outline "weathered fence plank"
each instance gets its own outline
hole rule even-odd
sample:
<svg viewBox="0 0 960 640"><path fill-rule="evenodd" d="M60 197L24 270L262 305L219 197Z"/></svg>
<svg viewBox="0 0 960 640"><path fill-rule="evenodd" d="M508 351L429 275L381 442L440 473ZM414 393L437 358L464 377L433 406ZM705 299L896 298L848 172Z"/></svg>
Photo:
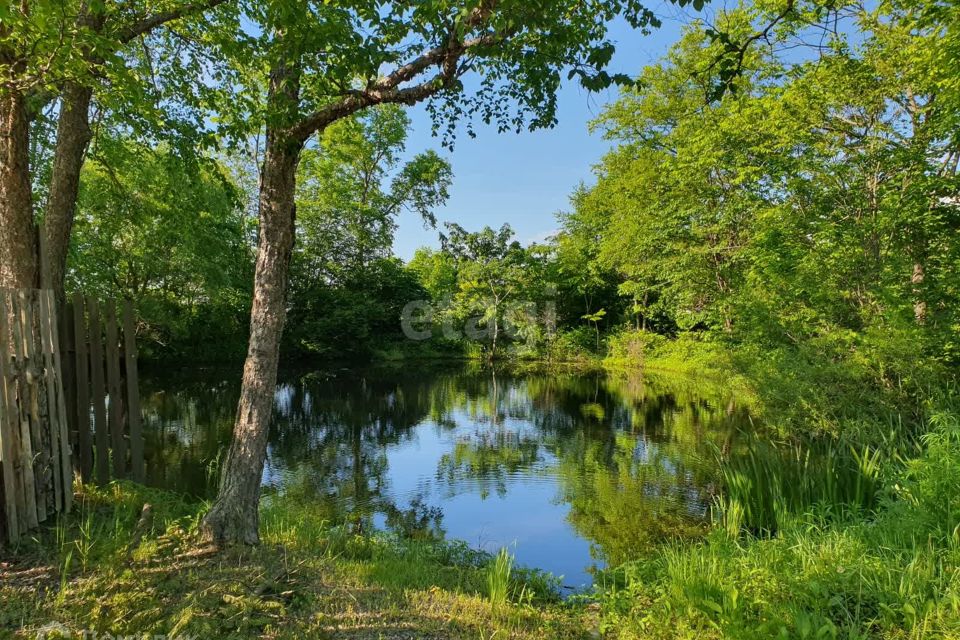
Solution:
<svg viewBox="0 0 960 640"><path fill-rule="evenodd" d="M7 343L6 309L0 297L0 467L4 504L4 516L3 523L7 539L16 540L20 534L20 523L19 516L23 508L17 504L18 482L15 473L14 462L15 448L13 423L11 419L14 414L15 399L8 397L7 370L8 366Z"/></svg>
<svg viewBox="0 0 960 640"><path fill-rule="evenodd" d="M8 296L9 308L11 312L11 322L17 379L18 413L20 438L23 487L26 511L24 521L29 528L35 528L39 523L36 495L35 459L34 455L30 411L31 396L28 383L28 367L25 354L26 340L23 329L23 317L19 293L11 292Z"/></svg>
<svg viewBox="0 0 960 640"><path fill-rule="evenodd" d="M51 479L54 490L54 510L59 510L64 503L64 492L72 491L72 484L69 479L65 483L61 460L61 426L58 408L57 375L48 333L51 329L52 311L47 308L47 300L44 292L40 292L37 301L39 313L41 366L46 396L46 416L48 420L49 444L48 450L53 454L47 456L50 462ZM69 455L65 461L69 464Z"/></svg>
<svg viewBox="0 0 960 640"><path fill-rule="evenodd" d="M76 370L75 413L75 428L77 432L78 454L77 461L82 480L87 483L91 480L93 467L93 444L91 428L89 375L88 348L88 337L86 327L83 296L77 292L73 298L74 361Z"/></svg>
<svg viewBox="0 0 960 640"><path fill-rule="evenodd" d="M16 313L18 332L21 342L20 362L19 369L21 376L21 409L23 413L24 424L29 425L28 436L31 448L30 456L33 473L32 477L38 521L43 523L46 513L44 502L45 492L42 488L44 481L40 456L42 449L40 441L40 426L36 416L38 409L32 383L36 375L32 356L34 352L32 342L32 319L28 315L29 303L24 292L18 292L16 296L17 304Z"/></svg>
<svg viewBox="0 0 960 640"><path fill-rule="evenodd" d="M91 387L91 396L93 400L96 450L96 475L98 484L107 484L110 478L109 463L109 452L108 431L105 406L106 391L104 373L102 326L100 318L99 305L96 299L88 297L90 343Z"/></svg>
<svg viewBox="0 0 960 640"><path fill-rule="evenodd" d="M74 334L72 305L64 301L62 308L53 307L53 319L57 326L57 334L59 341L56 346L61 358L61 365L59 372L63 390L64 399L69 410L73 411L75 404L76 383L75 379L76 373ZM68 431L70 448L74 452L78 451L78 434L71 414L66 426Z"/></svg>
<svg viewBox="0 0 960 640"><path fill-rule="evenodd" d="M121 478L126 477L126 458L127 450L124 430L122 394L121 390L118 347L119 339L115 304L112 299L106 302L106 338L107 370L109 401L109 424L111 439L114 477Z"/></svg>
<svg viewBox="0 0 960 640"><path fill-rule="evenodd" d="M61 358L58 328L56 320L56 300L52 290L40 291L41 313L46 319L46 331L41 331L41 337L48 343L44 352L48 355L51 374L50 385L53 390L53 405L50 410L51 416L57 416L51 424L58 429L59 455L54 454L59 460L58 468L61 475L61 484L64 489L62 499L58 506L64 513L69 513L72 507L73 495L72 487L73 481L73 467L69 437L67 401L62 377L63 363Z"/></svg>
<svg viewBox="0 0 960 640"><path fill-rule="evenodd" d="M123 304L123 324L125 369L127 388L127 411L129 426L131 453L132 476L135 481L141 483L145 481L144 448L141 419L141 410L139 398L139 387L135 322L132 302L126 299Z"/></svg>
<svg viewBox="0 0 960 640"><path fill-rule="evenodd" d="M5 431L4 443L9 443L10 454L9 461L14 473L14 478L11 484L5 484L5 495L13 495L14 510L8 518L8 522L12 519L15 523L18 533L27 528L28 524L24 475L23 450L20 443L21 432L16 383L15 362L11 362L11 355L15 352L12 322L14 315L6 292L0 290L0 346L4 347L0 354L4 367L0 389L3 393L7 410L4 415L0 415L0 429Z"/></svg>

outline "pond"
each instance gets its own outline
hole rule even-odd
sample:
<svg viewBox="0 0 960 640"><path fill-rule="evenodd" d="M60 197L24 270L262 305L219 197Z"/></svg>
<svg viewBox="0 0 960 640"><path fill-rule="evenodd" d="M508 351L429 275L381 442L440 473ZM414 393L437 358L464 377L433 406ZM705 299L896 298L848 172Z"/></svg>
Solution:
<svg viewBox="0 0 960 640"><path fill-rule="evenodd" d="M277 388L274 419L263 482L268 491L281 492L319 505L332 521L363 529L391 529L414 534L425 530L493 552L507 546L521 564L560 575L570 589L589 585L597 568L620 563L663 541L697 534L705 528L721 484L717 458L738 451L737 442L752 430L750 415L734 397L703 381L637 374L510 372L470 365L435 368L421 366L329 374L293 373L282 376ZM238 373L202 371L190 376L146 376L143 384L149 483L207 497L215 493L217 460L228 443L239 390Z"/></svg>

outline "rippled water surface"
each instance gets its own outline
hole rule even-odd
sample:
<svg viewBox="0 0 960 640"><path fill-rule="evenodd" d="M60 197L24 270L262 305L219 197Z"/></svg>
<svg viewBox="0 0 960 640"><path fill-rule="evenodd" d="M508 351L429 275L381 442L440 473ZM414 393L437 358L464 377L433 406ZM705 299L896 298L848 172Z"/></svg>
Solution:
<svg viewBox="0 0 960 640"><path fill-rule="evenodd" d="M749 414L714 384L658 376L552 373L510 373L472 366L438 369L412 367L329 374L290 374L278 386L264 485L318 504L334 521L365 529L384 528L421 536L425 531L461 539L491 552L508 545L520 563L564 576L564 584L575 588L590 583L594 569L627 560L659 541L701 532L719 488L718 454L735 455L738 440L751 428ZM145 378L150 483L205 496L214 494L216 459L228 442L239 390L237 373L202 372Z"/></svg>

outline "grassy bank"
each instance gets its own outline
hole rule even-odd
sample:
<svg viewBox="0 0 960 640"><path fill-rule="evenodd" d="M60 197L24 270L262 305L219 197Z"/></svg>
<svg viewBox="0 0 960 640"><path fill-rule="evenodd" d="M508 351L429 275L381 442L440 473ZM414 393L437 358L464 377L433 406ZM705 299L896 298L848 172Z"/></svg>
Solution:
<svg viewBox="0 0 960 640"><path fill-rule="evenodd" d="M121 483L102 489L81 487L76 511L0 558L0 637L33 638L43 629L66 629L71 638L87 628L116 635L163 634L208 638L594 638L650 639L659 638L960 638L960 403L956 394L942 389L919 394L914 383L888 386L868 368L844 372L799 356L788 362L784 352L769 352L766 361L745 350L731 351L721 343L686 339L612 351L606 365L699 374L689 380L705 398L703 385L731 387L783 433L784 457L763 450L726 466L714 526L702 538L665 545L604 574L595 592L561 602L549 577L512 567L509 556L490 557L455 541L441 542L375 533L361 536L327 521L308 504L268 494L262 507L261 547L214 552L199 545L195 531L205 505L173 494ZM804 458L805 447L789 448L800 433L829 448L825 454ZM783 408L805 403L810 420L804 423L802 410ZM906 435L889 439L891 429Z"/></svg>
<svg viewBox="0 0 960 640"><path fill-rule="evenodd" d="M237 548L219 552L199 546L195 533L204 506L172 494L121 483L99 490L85 487L79 492L76 512L23 543L0 564L0 637L35 638L40 631L61 630L71 639L88 629L118 635L166 634L199 638L587 638L592 624L581 609L560 603L549 580L458 544L408 540L379 535L358 536L313 517L307 507L267 498L261 523L263 543L259 548ZM151 504L150 515L143 518L143 504Z"/></svg>
<svg viewBox="0 0 960 640"><path fill-rule="evenodd" d="M870 511L842 510L821 503L783 523L775 535L750 535L722 520L704 540L665 548L611 572L610 583L618 585L602 593L603 628L616 638L960 638L960 415L955 410L932 413L920 456L904 462L880 492L878 508Z"/></svg>
<svg viewBox="0 0 960 640"><path fill-rule="evenodd" d="M634 332L612 340L606 366L621 367L642 361L646 367L728 380L766 425L782 435L785 456L774 466L775 456L756 456L724 469L725 495L716 508L716 525L705 539L668 546L610 572L606 582L614 586L601 593L603 630L614 638L960 638L960 404L949 386L950 376L932 363L815 345L763 350L686 336L676 341ZM820 466L812 467L802 451L814 446L826 447ZM805 447L790 448L799 437Z"/></svg>
<svg viewBox="0 0 960 640"><path fill-rule="evenodd" d="M706 333L681 333L673 339L643 331L624 331L608 336L603 364L607 368L660 370L720 381L770 427L786 435L809 435L842 438L854 442L889 445L892 434L909 435L923 433L930 399L940 395L955 373L942 363L930 358L923 358L901 345L848 344L837 341L811 342L792 345L763 345Z"/></svg>

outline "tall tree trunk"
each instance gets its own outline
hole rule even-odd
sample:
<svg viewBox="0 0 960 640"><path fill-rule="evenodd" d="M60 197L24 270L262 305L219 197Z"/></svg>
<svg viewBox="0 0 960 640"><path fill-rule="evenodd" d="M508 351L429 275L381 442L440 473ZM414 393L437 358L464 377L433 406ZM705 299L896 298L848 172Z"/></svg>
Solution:
<svg viewBox="0 0 960 640"><path fill-rule="evenodd" d="M59 301L63 300L66 265L78 194L80 174L84 158L91 136L89 121L89 111L92 95L92 88L72 83L67 84L62 98L48 199L45 212L43 230L47 255L42 279L44 286L54 289Z"/></svg>
<svg viewBox="0 0 960 640"><path fill-rule="evenodd" d="M4 88L0 90L0 288L35 288L38 283L37 231L33 216L31 184L29 170L29 120L23 95L15 89Z"/></svg>
<svg viewBox="0 0 960 640"><path fill-rule="evenodd" d="M232 543L256 544L259 540L258 504L269 430L274 404L280 345L286 314L286 297L289 267L294 241L295 213L294 209L295 177L300 148L275 139L267 145L260 194L260 230L248 353L244 368L241 395L231 444L222 472L218 499L203 521L203 533L208 540L217 544Z"/></svg>
<svg viewBox="0 0 960 640"><path fill-rule="evenodd" d="M202 533L205 539L218 545L234 543L255 544L259 542L259 508L260 489L274 404L280 345L285 320L289 267L295 239L295 190L296 172L303 141L295 139L284 128L268 126L265 154L261 175L259 207L260 224L248 353L244 368L240 400L231 445L224 463L217 500L202 522ZM271 71L270 102L276 112L295 111L299 97L299 68L281 63Z"/></svg>

